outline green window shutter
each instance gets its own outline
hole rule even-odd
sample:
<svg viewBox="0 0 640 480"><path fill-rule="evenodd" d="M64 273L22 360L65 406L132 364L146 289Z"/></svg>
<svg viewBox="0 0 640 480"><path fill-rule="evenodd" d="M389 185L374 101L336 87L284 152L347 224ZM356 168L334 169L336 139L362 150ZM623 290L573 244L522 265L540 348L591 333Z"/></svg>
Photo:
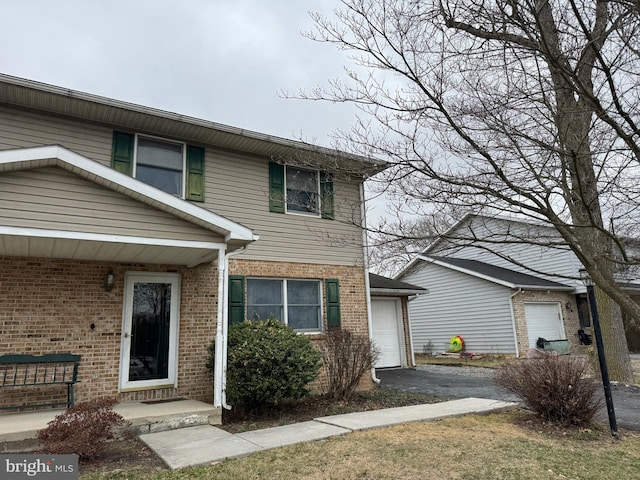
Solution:
<svg viewBox="0 0 640 480"><path fill-rule="evenodd" d="M204 148L187 145L187 154L186 191L185 198L188 200L202 202L204 201L204 162L205 152Z"/></svg>
<svg viewBox="0 0 640 480"><path fill-rule="evenodd" d="M228 316L229 324L233 324L243 322L245 319L245 277L238 275L229 275L228 294Z"/></svg>
<svg viewBox="0 0 640 480"><path fill-rule="evenodd" d="M326 172L321 172L320 175L321 213L321 217L325 219L329 219L333 220L335 218L334 213L334 198L333 179L331 175Z"/></svg>
<svg viewBox="0 0 640 480"><path fill-rule="evenodd" d="M134 140L134 134L115 131L113 132L112 153L112 168L121 173L131 176L133 175L133 162Z"/></svg>
<svg viewBox="0 0 640 480"><path fill-rule="evenodd" d="M339 287L339 283L338 279L325 279L326 293L326 298L327 320L329 328L339 328L341 324L340 304Z"/></svg>
<svg viewBox="0 0 640 480"><path fill-rule="evenodd" d="M284 170L284 166L270 161L269 166L269 182L270 186L269 191L269 211L277 213L285 213Z"/></svg>

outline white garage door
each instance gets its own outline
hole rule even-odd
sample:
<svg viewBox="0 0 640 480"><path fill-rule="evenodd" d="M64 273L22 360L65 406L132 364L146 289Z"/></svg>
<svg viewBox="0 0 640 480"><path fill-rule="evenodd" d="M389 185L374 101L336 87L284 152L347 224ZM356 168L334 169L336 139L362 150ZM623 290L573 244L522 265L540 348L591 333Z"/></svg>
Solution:
<svg viewBox="0 0 640 480"><path fill-rule="evenodd" d="M403 351L401 313L400 305L398 299L372 299L371 303L372 313L372 336L374 342L380 350L381 354L375 366L377 368L382 368L402 366Z"/></svg>
<svg viewBox="0 0 640 480"><path fill-rule="evenodd" d="M530 348L535 348L537 339L540 337L550 340L566 339L561 313L560 304L556 303L525 303L525 316L527 325Z"/></svg>

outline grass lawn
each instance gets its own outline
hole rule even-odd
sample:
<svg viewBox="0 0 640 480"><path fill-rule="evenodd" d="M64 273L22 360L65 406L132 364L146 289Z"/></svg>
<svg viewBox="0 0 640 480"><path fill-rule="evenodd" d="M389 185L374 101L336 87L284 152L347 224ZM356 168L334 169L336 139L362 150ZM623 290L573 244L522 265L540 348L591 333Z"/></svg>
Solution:
<svg viewBox="0 0 640 480"><path fill-rule="evenodd" d="M318 442L306 443L259 453L210 466L191 468L172 472L164 470L127 471L104 474L81 475L81 479L128 479L132 480L181 479L243 480L247 479L304 480L332 479L347 480L445 480L449 479L472 480L604 479L608 478L625 479L640 478L640 435L623 431L619 442L612 440L605 425L596 425L592 429L566 430L543 426L525 411L507 413L446 419L437 422L408 424L395 427L359 432Z"/></svg>

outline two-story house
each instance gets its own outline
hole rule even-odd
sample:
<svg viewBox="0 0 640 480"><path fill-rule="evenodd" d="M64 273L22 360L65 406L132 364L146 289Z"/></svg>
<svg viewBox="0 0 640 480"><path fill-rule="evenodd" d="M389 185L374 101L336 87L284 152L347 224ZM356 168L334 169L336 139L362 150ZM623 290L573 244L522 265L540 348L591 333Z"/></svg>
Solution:
<svg viewBox="0 0 640 480"><path fill-rule="evenodd" d="M340 327L364 334L370 333L369 287L363 248L363 180L385 166L381 162L333 150L0 74L0 353L72 353L82 355L76 397L79 401L114 394L124 401L155 400L183 397L224 405L226 329L229 322L275 317L319 341L328 328ZM4 390L0 406L52 397L59 390ZM207 347L214 338L218 348L213 382L206 368Z"/></svg>

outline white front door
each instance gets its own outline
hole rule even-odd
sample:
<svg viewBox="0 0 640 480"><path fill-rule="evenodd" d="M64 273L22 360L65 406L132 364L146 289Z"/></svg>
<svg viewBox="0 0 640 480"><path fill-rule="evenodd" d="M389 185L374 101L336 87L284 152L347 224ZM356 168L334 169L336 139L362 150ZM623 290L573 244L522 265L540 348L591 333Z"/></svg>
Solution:
<svg viewBox="0 0 640 480"><path fill-rule="evenodd" d="M396 299L371 299L372 319L372 337L375 344L380 350L380 356L374 367L379 368L394 367L403 366L403 333L401 318L400 302Z"/></svg>
<svg viewBox="0 0 640 480"><path fill-rule="evenodd" d="M547 340L553 340L566 339L561 312L561 308L559 303L525 303L525 317L527 326L529 343L530 348L535 348L537 340L540 336Z"/></svg>
<svg viewBox="0 0 640 480"><path fill-rule="evenodd" d="M120 376L120 391L144 389L151 387L167 387L176 385L177 353L180 295L180 275L171 273L130 272L125 275L125 283Z"/></svg>

